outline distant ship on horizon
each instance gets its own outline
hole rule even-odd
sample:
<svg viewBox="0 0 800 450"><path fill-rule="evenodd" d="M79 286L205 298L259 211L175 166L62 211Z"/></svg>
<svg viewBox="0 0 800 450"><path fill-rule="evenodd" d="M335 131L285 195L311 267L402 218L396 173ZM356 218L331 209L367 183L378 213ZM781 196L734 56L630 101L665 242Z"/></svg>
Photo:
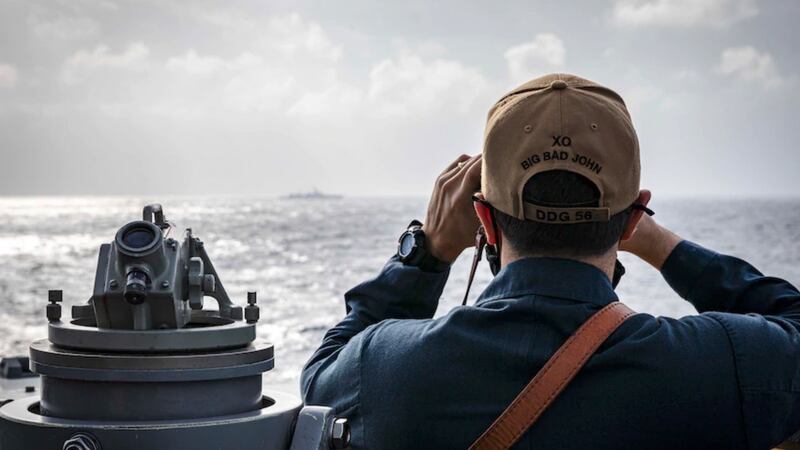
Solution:
<svg viewBox="0 0 800 450"><path fill-rule="evenodd" d="M334 194L324 193L315 187L311 191L290 193L281 197L285 199L299 199L303 200L322 199L339 199L343 197L342 195L338 194Z"/></svg>

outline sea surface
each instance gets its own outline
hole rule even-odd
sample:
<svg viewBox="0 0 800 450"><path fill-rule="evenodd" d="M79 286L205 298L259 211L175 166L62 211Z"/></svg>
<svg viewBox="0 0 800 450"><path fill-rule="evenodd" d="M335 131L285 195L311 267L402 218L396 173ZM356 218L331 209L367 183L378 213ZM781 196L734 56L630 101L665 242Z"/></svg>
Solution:
<svg viewBox="0 0 800 450"><path fill-rule="evenodd" d="M178 226L177 235L187 226L203 241L227 291L236 303L245 304L247 290L258 290L261 312L257 337L275 345L276 367L265 376L268 383L295 390L301 367L318 346L325 331L344 316L343 294L351 287L376 275L387 259L395 252L397 238L412 218L424 219L427 198L353 198L314 200L296 200L262 197L170 197L158 198L106 197L0 198L0 355L26 354L29 341L46 336L45 308L48 289L63 289L66 315L71 305L86 302L91 293L100 243L110 242L121 225L141 218L142 205L156 201L163 204L167 218ZM767 273L800 284L800 200L739 199L664 199L652 202L657 220L689 239L716 250L741 257ZM628 270L618 289L621 299L640 312L676 317L697 313L692 306L673 293L657 272L628 254L621 257ZM461 302L472 254L469 250L455 263L436 315L442 315ZM485 261L478 272L470 303L492 278Z"/></svg>

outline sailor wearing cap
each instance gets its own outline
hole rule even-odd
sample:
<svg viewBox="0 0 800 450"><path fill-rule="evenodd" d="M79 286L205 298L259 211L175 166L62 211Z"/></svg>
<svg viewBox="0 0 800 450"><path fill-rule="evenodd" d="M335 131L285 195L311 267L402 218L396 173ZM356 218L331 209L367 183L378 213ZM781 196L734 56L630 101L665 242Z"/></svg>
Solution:
<svg viewBox="0 0 800 450"><path fill-rule="evenodd" d="M301 389L306 403L330 405L352 422L352 449L629 449L763 449L773 447L800 428L800 292L787 281L763 275L748 263L684 240L653 220L647 207L652 193L640 189L639 142L623 99L610 89L575 75L554 74L531 80L502 97L489 111L482 154L471 157L462 155L442 172L435 184L425 222L412 221L400 240L397 253L376 276L345 293L346 317L328 332L303 371ZM624 271L616 256L619 251L631 252L657 269L677 294L696 307L699 314L676 319L634 313L621 302L614 289ZM472 305L457 307L433 320L452 262L468 247L476 247L473 270L485 250L494 278Z"/></svg>

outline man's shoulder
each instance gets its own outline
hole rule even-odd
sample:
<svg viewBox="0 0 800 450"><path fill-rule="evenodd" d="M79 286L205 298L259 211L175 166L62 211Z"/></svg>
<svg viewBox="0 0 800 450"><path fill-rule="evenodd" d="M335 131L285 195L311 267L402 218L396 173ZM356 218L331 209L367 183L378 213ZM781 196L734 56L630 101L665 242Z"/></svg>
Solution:
<svg viewBox="0 0 800 450"><path fill-rule="evenodd" d="M441 405L467 401L472 397L453 383L478 368L496 365L495 356L485 348L493 339L481 335L482 330L466 325L469 314L468 308L459 307L445 315L434 319L416 320L386 320L370 327L361 350L361 401L368 410L378 402L383 405L391 403L393 411L434 411Z"/></svg>
<svg viewBox="0 0 800 450"><path fill-rule="evenodd" d="M733 361L733 350L728 333L717 318L705 313L676 318L652 315L647 313L637 313L626 320L601 346L598 352L598 357L590 361L600 365L615 361L629 361L648 366L656 373L664 375L669 373L703 375L714 371L721 367L728 367Z"/></svg>
<svg viewBox="0 0 800 450"><path fill-rule="evenodd" d="M392 345L417 346L429 343L445 334L467 326L465 320L469 307L457 307L441 317L426 319L387 319L371 325L364 330L365 336L364 348L380 345Z"/></svg>
<svg viewBox="0 0 800 450"><path fill-rule="evenodd" d="M389 319L370 326L365 330L361 355L363 369L382 372L402 369L405 374L415 373L415 368L427 372L435 367L448 370L457 370L460 355L468 354L475 351L493 340L493 331L485 327L477 326L475 316L481 314L477 307L456 307L443 316L430 319Z"/></svg>
<svg viewBox="0 0 800 450"><path fill-rule="evenodd" d="M654 339L653 343L662 345L669 344L682 344L688 341L694 341L719 344L723 342L718 339L724 339L726 334L725 328L717 317L712 313L693 314L677 318L665 316L656 316L646 313L637 313L628 319L620 328L621 338L626 339L638 339L644 336L650 336Z"/></svg>
<svg viewBox="0 0 800 450"><path fill-rule="evenodd" d="M497 314L497 310L467 306L454 308L445 315L431 319L387 319L365 329L364 350L385 355L384 349L402 349L423 348L428 351L453 351L456 345L477 345L490 339L496 334L507 336L510 331L507 321L518 322L517 318L506 317L510 314ZM676 318L639 313L629 318L607 342L610 346L622 340L634 341L670 350L668 347L684 347L689 344L703 351L709 351L713 347L720 351L730 351L729 334L731 328L753 327L753 323L743 324L739 322L752 322L754 319L742 319L741 315L713 312ZM537 324L531 323L531 331ZM416 354L407 356L417 358Z"/></svg>

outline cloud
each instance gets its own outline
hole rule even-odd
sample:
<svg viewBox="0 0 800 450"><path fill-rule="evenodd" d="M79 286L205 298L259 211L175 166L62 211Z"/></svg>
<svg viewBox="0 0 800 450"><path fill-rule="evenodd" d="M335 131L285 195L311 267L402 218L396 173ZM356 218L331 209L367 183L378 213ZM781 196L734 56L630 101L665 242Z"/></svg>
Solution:
<svg viewBox="0 0 800 450"><path fill-rule="evenodd" d="M522 82L544 73L559 69L564 66L566 58L566 52L563 42L557 35L550 33L537 34L533 41L514 46L506 50L504 54L508 67L510 77L517 82Z"/></svg>
<svg viewBox="0 0 800 450"><path fill-rule="evenodd" d="M320 103L331 99L333 109L338 102L332 100L337 91L348 89L338 79L338 71L331 62L319 62L302 53L292 58L284 59L267 51L256 53L248 51L229 59L213 55L202 55L190 48L185 54L168 58L164 65L167 73L159 75L174 87L169 94L173 99L177 98L183 105L174 105L182 116L186 110L196 109L215 110L221 108L228 111L245 112L288 112L292 114L313 114L324 109ZM169 109L161 107L162 114Z"/></svg>
<svg viewBox="0 0 800 450"><path fill-rule="evenodd" d="M745 19L756 16L759 12L755 0L615 0L613 11L613 16L616 22L623 25L638 26L700 26L707 25L721 27L728 26Z"/></svg>
<svg viewBox="0 0 800 450"><path fill-rule="evenodd" d="M368 83L364 86L340 80L336 71L331 71L318 83L299 95L299 100L287 110L289 116L309 116L325 114L336 114L342 116L364 116L370 118L393 117L401 116L411 118L430 116L445 110L451 114L464 114L470 111L488 91L489 83L477 69L466 66L459 61L440 58L428 60L415 53L405 52L398 56L384 59L374 64L369 72Z"/></svg>
<svg viewBox="0 0 800 450"><path fill-rule="evenodd" d="M123 48L102 45L77 51L61 64L60 79L68 85L82 83L91 90L91 96L80 96L79 107L111 114L144 117L148 114L179 120L205 120L239 114L297 123L324 118L328 122L393 118L399 117L417 119L447 112L462 116L475 111L475 107L489 91L489 83L478 69L446 56L447 48L434 41L426 41L421 48L399 45L390 53L365 64L359 73L347 72L342 47L321 25L294 13L276 16L241 15L236 9L213 10L189 8L185 13L199 20L213 39L212 44L199 40L158 60L145 44L134 41ZM549 61L563 61L563 55L553 54L548 35L540 35L534 43L541 47L539 56ZM237 46L217 45L231 42Z"/></svg>
<svg viewBox="0 0 800 450"><path fill-rule="evenodd" d="M316 22L305 19L297 13L292 13L270 17L265 19L246 14L236 10L220 9L209 11L202 9L190 11L200 20L215 26L222 31L224 36L236 42L250 42L253 46L268 50L276 50L285 55L293 55L302 53L324 59L336 61L342 57L342 48L333 42L322 27ZM181 12L186 13L181 5Z"/></svg>
<svg viewBox="0 0 800 450"><path fill-rule="evenodd" d="M268 17L257 17L241 13L235 9L210 11L190 8L188 12L220 33L222 42L229 40L238 44L247 43L244 51L235 56L204 53L196 49L189 49L185 53L168 58L164 65L168 72L161 75L169 79L174 87L170 94L174 101L171 105L158 108L162 114L174 108L177 114L184 115L186 110L207 111L218 109L240 112L267 112L292 116L303 115L316 115L346 107L362 96L363 87L351 87L341 80L340 73L342 47L332 40L321 26L294 13Z"/></svg>
<svg viewBox="0 0 800 450"><path fill-rule="evenodd" d="M75 11L97 10L104 11L115 11L119 10L119 5L113 1L107 0L69 0L67 1L61 0L56 2L43 2L49 6L57 6L63 9Z"/></svg>
<svg viewBox="0 0 800 450"><path fill-rule="evenodd" d="M639 116L647 106L657 106L662 107L669 104L669 100L664 91L657 87L646 84L633 84L628 86L624 86L619 90L624 99L625 103L631 114L635 117Z"/></svg>
<svg viewBox="0 0 800 450"><path fill-rule="evenodd" d="M785 84L786 80L780 73L771 55L766 52L760 52L755 48L751 46L742 46L725 49L721 55L717 70L721 74L735 77L741 80L749 82L759 83L766 88L774 88L779 87Z"/></svg>
<svg viewBox="0 0 800 450"><path fill-rule="evenodd" d="M268 60L251 54L243 54L233 64L230 70L224 77L225 81L221 85L221 91L215 85L207 86L209 91L218 96L224 109L241 112L268 112L279 113L285 111L289 102L296 99L298 89L304 82L312 83L319 73L297 74L290 68L270 64Z"/></svg>
<svg viewBox="0 0 800 450"><path fill-rule="evenodd" d="M183 55L169 58L166 63L166 67L171 70L183 72L192 75L200 75L202 76L217 73L232 66L232 64L221 58L214 56L200 56L195 49L190 49ZM247 55L242 56L247 58Z"/></svg>
<svg viewBox="0 0 800 450"><path fill-rule="evenodd" d="M112 53L108 47L104 45L100 45L91 50L80 50L70 57L63 65L61 75L62 81L70 84L78 82L99 69L107 68L120 69L133 68L146 60L150 52L147 46L139 42L129 44L126 50L120 53Z"/></svg>
<svg viewBox="0 0 800 450"><path fill-rule="evenodd" d="M288 15L271 19L268 24L269 36L264 38L276 47L287 53L293 54L299 51L303 51L335 61L340 59L342 52L342 48L332 42L319 24L312 21L306 22L296 12Z"/></svg>
<svg viewBox="0 0 800 450"><path fill-rule="evenodd" d="M396 58L384 59L373 66L370 72L367 98L377 112L389 115L416 115L428 113L445 107L452 112L461 113L467 112L478 98L484 93L488 83L479 71L454 60L438 59L427 61L414 54L406 54Z"/></svg>
<svg viewBox="0 0 800 450"><path fill-rule="evenodd" d="M677 97L680 91L674 91L662 83L655 82L640 67L631 67L623 73L615 84L614 88L623 98L627 107L635 121L644 114L668 110L676 106L679 101ZM687 76L691 77L688 71L684 74L682 70L668 74L675 78Z"/></svg>
<svg viewBox="0 0 800 450"><path fill-rule="evenodd" d="M163 66L173 77L170 91L171 105L158 107L161 114L167 113L172 107L178 114L186 116L191 110L253 112L263 112L291 117L327 117L331 120L358 117L378 118L383 117L419 117L434 114L446 109L448 113L459 114L469 112L488 91L489 83L479 71L458 61L443 58L427 59L409 52L375 62L369 71L366 83L343 79L337 63L333 61L312 63L302 58L293 58L284 64L275 64L272 58L248 52L232 59L200 54L190 49L185 54L169 58Z"/></svg>
<svg viewBox="0 0 800 450"><path fill-rule="evenodd" d="M0 63L0 88L11 88L15 86L17 81L17 71L15 67L9 64L4 64Z"/></svg>
<svg viewBox="0 0 800 450"><path fill-rule="evenodd" d="M678 81L696 81L701 79L701 75L697 71L693 69L684 67L671 72L671 77Z"/></svg>
<svg viewBox="0 0 800 450"><path fill-rule="evenodd" d="M99 29L99 25L95 20L85 17L59 17L49 20L37 15L33 15L27 20L34 34L40 39L48 41L58 41L84 39L97 35Z"/></svg>
<svg viewBox="0 0 800 450"><path fill-rule="evenodd" d="M363 89L341 81L335 71L330 71L328 75L329 79L317 87L306 92L298 93L299 98L287 111L287 115L295 117L304 116L308 117L324 115L331 119L337 117L348 117L361 111L366 113Z"/></svg>

